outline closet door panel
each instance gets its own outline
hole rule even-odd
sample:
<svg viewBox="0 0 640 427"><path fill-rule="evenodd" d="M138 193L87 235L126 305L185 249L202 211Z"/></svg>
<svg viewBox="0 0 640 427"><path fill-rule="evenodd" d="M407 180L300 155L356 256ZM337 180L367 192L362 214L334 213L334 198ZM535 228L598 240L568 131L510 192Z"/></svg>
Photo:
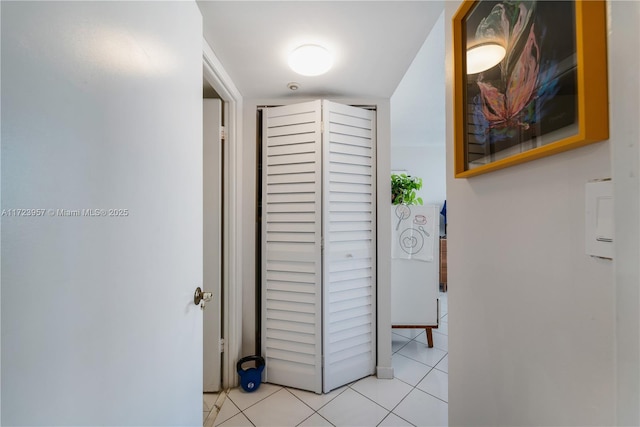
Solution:
<svg viewBox="0 0 640 427"><path fill-rule="evenodd" d="M263 200L262 235L262 297L263 317L262 321L263 353L266 360L265 381L320 393L322 389L322 321L321 194L322 175L321 166L321 102L315 101L294 105L266 109L263 124Z"/></svg>
<svg viewBox="0 0 640 427"><path fill-rule="evenodd" d="M324 393L375 372L376 349L375 302L375 228L375 112L323 101L324 134L323 139L323 212L324 260L323 272L324 320L323 338L324 360Z"/></svg>

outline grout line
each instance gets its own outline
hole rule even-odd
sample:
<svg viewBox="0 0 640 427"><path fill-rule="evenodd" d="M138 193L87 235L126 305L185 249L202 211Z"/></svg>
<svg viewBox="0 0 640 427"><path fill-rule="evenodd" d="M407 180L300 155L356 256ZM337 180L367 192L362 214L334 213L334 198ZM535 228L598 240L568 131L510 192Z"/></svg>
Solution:
<svg viewBox="0 0 640 427"><path fill-rule="evenodd" d="M393 408L390 413L392 413L398 417L409 423L413 425L414 424L410 422L394 412L393 411L398 408L398 407L413 391L417 389L417 384L418 384L434 369L432 368L421 379L417 382L415 386L409 384L412 388Z"/></svg>
<svg viewBox="0 0 640 427"><path fill-rule="evenodd" d="M412 358L403 354L398 353L398 356L401 356L410 360L421 364L427 367L432 369L436 367L427 364L423 362ZM442 359L448 355L448 352L446 352L446 354L442 356L443 357L437 361L436 365L442 361ZM445 351L446 350L437 349L441 351Z"/></svg>
<svg viewBox="0 0 640 427"><path fill-rule="evenodd" d="M233 401L233 400L228 397L228 394L223 403L223 406L227 399L231 402L231 403L239 412L226 419L222 420L219 424L222 424L227 421L234 417L240 413L244 413L237 406ZM211 425L215 425L216 423L217 416L219 415L222 408L222 404L221 406L217 413L215 418L213 420L213 424Z"/></svg>
<svg viewBox="0 0 640 427"><path fill-rule="evenodd" d="M314 411L314 413L309 416L299 423L297 426L299 426L310 418L314 416L312 415L317 415L319 416L328 423L332 426L335 427L335 425L328 420L316 411Z"/></svg>
<svg viewBox="0 0 640 427"><path fill-rule="evenodd" d="M418 388L418 385L435 369L447 375L447 382L448 380L448 373L436 368L435 366L432 367L405 355L399 354L401 356L417 362L429 367L430 367L429 371L414 385L408 383L398 378L402 382L412 387L411 391L405 395L391 411L394 415L411 424L413 424L394 412L403 401L412 393L417 390L441 401L448 405L448 401L446 401L432 394ZM445 353L438 361L435 365L437 366L444 358L448 356L448 350L440 349L438 350L445 351ZM416 340L421 334L419 334L410 341ZM448 338L448 334L444 334ZM442 316L443 318L446 314ZM397 352L392 353L396 354Z"/></svg>
<svg viewBox="0 0 640 427"><path fill-rule="evenodd" d="M328 401L322 404L317 410L312 407L305 402L300 398L293 393L286 387L285 388L299 400L300 400L308 406L315 412L317 412L321 409L323 408L331 402L336 398L346 391L347 388L349 388L349 385L344 385L346 386L342 386L343 390ZM330 393L336 390L338 389L333 389ZM304 391L306 390L301 390Z"/></svg>
<svg viewBox="0 0 640 427"><path fill-rule="evenodd" d="M390 412L392 411L384 407L379 403L375 401L367 396L361 393L357 390L350 387L352 391L353 391L357 393L365 398L369 400L386 411ZM385 417L383 419L387 417L385 415Z"/></svg>
<svg viewBox="0 0 640 427"><path fill-rule="evenodd" d="M305 402L295 394L288 389L290 388L284 387L285 390L295 398L301 402L310 409L314 412L316 412L316 410L310 406L310 405ZM314 414L310 415L311 416Z"/></svg>
<svg viewBox="0 0 640 427"><path fill-rule="evenodd" d="M403 418L397 414L391 411L387 415L377 426L379 426L391 415L393 415L402 420L415 427L415 425L407 420Z"/></svg>
<svg viewBox="0 0 640 427"><path fill-rule="evenodd" d="M242 410L240 411L242 412L254 406L268 397L271 396L276 393L285 388L284 386L274 385L276 384L270 384L276 387L278 387L278 389L272 392L253 403ZM233 397L232 399L229 395L229 399L233 402ZM240 409L238 405L238 404L233 403ZM268 383L263 383L266 384Z"/></svg>
<svg viewBox="0 0 640 427"><path fill-rule="evenodd" d="M445 401L445 400L426 391L420 389L416 387L417 390L428 395L441 401L447 404L448 406L448 401Z"/></svg>
<svg viewBox="0 0 640 427"><path fill-rule="evenodd" d="M250 418L242 411L228 419L222 423L220 424L223 424L228 421L240 415L244 416L246 419L252 425L250 426L256 427L256 426Z"/></svg>
<svg viewBox="0 0 640 427"><path fill-rule="evenodd" d="M438 371L448 375L448 372L444 371L443 370L436 367L432 368L437 370L438 370Z"/></svg>

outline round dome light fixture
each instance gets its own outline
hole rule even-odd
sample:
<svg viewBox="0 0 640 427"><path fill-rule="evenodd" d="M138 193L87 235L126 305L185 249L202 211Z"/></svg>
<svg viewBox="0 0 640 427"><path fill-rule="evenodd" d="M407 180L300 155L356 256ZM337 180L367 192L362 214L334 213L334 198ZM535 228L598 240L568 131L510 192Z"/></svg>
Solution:
<svg viewBox="0 0 640 427"><path fill-rule="evenodd" d="M312 44L305 44L295 49L289 56L288 63L291 69L297 73L306 76L317 76L325 73L333 66L333 58L330 52L325 48L321 46Z"/></svg>
<svg viewBox="0 0 640 427"><path fill-rule="evenodd" d="M472 47L467 50L467 56L466 60L467 74L476 74L489 69L500 63L505 56L506 52L505 48L499 44L491 42L493 43L483 43Z"/></svg>

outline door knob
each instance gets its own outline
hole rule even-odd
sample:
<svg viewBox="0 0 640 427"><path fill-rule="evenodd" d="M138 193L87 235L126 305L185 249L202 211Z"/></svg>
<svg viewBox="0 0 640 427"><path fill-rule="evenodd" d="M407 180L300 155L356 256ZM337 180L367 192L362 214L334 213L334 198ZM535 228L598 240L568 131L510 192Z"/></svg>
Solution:
<svg viewBox="0 0 640 427"><path fill-rule="evenodd" d="M201 288L197 287L194 294L194 304L196 305L200 305L201 309L205 309L205 303L211 300L213 296L214 295L210 292L203 292Z"/></svg>

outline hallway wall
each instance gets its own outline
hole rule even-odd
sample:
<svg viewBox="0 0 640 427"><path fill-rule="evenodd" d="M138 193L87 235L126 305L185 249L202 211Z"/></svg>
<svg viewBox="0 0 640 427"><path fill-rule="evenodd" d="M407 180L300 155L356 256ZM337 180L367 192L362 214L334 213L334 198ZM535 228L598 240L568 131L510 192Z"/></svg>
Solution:
<svg viewBox="0 0 640 427"><path fill-rule="evenodd" d="M446 151L445 112L442 107L445 101L445 42L445 32L450 29L445 24L443 9L421 48L391 98L391 171L404 170L410 175L423 178L423 188L416 193L426 204L436 204L442 206L446 197ZM440 234L444 234L444 222L440 216L441 222Z"/></svg>
<svg viewBox="0 0 640 427"><path fill-rule="evenodd" d="M539 160L468 179L453 179L452 56L451 31L446 38L447 66L447 173L450 355L449 418L450 425L612 425L615 420L615 313L614 262L586 256L584 251L585 215L584 184L591 179L612 177L610 150L614 139ZM460 2L446 2L446 23L450 24ZM612 81L618 78L622 65L610 68ZM621 123L615 119L611 126L637 126L637 122ZM613 2L612 9L622 8L621 2Z"/></svg>
<svg viewBox="0 0 640 427"><path fill-rule="evenodd" d="M638 172L640 161L640 81L637 76L640 65L640 2L613 1L609 3L610 26L609 31L609 70L611 77L609 81L611 105L610 113L611 123L610 132L614 187L614 199L616 203L615 223L616 227L614 239L615 243L616 325L616 361L617 365L616 382L617 425L640 425L640 267L638 263L640 256L640 177Z"/></svg>

